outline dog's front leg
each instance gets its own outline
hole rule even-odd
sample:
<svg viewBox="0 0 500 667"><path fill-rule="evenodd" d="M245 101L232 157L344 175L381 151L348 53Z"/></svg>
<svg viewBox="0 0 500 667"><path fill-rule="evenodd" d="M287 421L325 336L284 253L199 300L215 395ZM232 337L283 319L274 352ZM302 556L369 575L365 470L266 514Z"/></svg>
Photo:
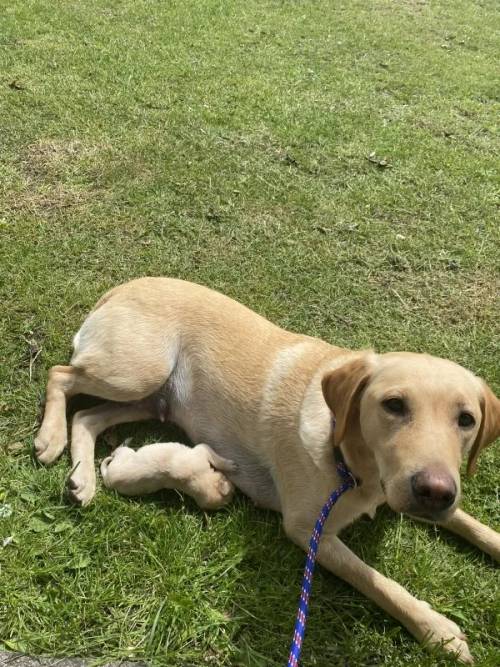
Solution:
<svg viewBox="0 0 500 667"><path fill-rule="evenodd" d="M446 650L457 654L463 663L473 663L465 637L458 626L452 621L434 610L425 602L417 599L396 582L384 576L361 560L334 534L326 532L321 539L318 554L318 562L368 597L400 622L420 641L432 644L442 644ZM303 548L307 549L309 537L308 531L296 524L288 525L284 523L290 537Z"/></svg>
<svg viewBox="0 0 500 667"><path fill-rule="evenodd" d="M440 525L462 537L473 544L496 560L500 562L500 534L494 530L486 526L465 512L458 508L446 521L440 522Z"/></svg>

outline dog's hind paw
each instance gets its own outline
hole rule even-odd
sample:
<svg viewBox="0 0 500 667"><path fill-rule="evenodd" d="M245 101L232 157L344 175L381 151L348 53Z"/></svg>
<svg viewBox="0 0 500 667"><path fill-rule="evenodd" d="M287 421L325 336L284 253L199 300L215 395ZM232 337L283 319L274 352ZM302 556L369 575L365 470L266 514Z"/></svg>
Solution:
<svg viewBox="0 0 500 667"><path fill-rule="evenodd" d="M45 435L41 430L34 440L34 448L36 456L39 462L45 465L48 465L54 462L61 454L65 448L67 443L66 431L57 430L54 434Z"/></svg>

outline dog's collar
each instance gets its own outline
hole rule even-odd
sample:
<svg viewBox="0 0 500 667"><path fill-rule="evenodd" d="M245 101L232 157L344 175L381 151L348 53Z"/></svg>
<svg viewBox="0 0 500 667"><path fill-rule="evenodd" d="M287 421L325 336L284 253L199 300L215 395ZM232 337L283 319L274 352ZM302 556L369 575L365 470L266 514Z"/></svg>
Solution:
<svg viewBox="0 0 500 667"><path fill-rule="evenodd" d="M347 469L348 467L345 458L341 449L340 446L336 446L335 448L334 446L334 456L336 464L343 464Z"/></svg>
<svg viewBox="0 0 500 667"><path fill-rule="evenodd" d="M342 468L346 470L349 475L355 480L356 486L361 486L361 481L352 471L347 464L344 455L340 446L338 446L334 446L333 450L334 454L334 457L337 469L339 473ZM332 415L332 432L334 432L336 425L336 420L334 415Z"/></svg>
<svg viewBox="0 0 500 667"><path fill-rule="evenodd" d="M343 479L347 476L351 477L355 482L355 486L361 486L361 480L356 476L354 474L347 464L344 457L343 453L340 447L334 447L334 455L337 471Z"/></svg>

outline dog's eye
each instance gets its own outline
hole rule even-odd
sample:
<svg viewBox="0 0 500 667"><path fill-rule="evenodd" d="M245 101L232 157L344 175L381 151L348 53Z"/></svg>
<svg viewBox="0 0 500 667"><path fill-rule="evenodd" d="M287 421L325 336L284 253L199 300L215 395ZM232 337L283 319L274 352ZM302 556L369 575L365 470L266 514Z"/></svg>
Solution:
<svg viewBox="0 0 500 667"><path fill-rule="evenodd" d="M461 412L458 418L458 423L461 428L469 428L473 427L476 423L474 418L473 415L467 412Z"/></svg>
<svg viewBox="0 0 500 667"><path fill-rule="evenodd" d="M401 416L407 414L407 408L406 404L404 400L400 398L390 398L383 401L382 404L386 411L392 414Z"/></svg>

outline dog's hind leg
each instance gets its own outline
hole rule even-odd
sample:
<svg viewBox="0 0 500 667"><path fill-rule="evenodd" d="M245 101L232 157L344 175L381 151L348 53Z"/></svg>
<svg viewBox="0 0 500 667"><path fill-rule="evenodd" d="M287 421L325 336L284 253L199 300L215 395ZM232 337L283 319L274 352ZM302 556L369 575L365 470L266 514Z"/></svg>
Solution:
<svg viewBox="0 0 500 667"><path fill-rule="evenodd" d="M35 443L36 454L42 463L52 463L64 449L67 440L66 407L66 397L81 393L99 397L111 401L128 403L141 401L156 394L166 384L178 358L178 332L174 326L156 327L155 320L129 305L114 304L112 294L88 316L74 340L74 352L70 366L56 366L50 370L47 388L47 403L44 419ZM95 485L95 475L90 456L94 448L96 423L81 414L75 417L73 433L76 438L72 451L73 465L77 466L71 477L70 484L73 488L73 497L80 502L89 502L94 493ZM115 413L118 423L147 417L124 417L124 411ZM107 426L102 426L97 432L104 430Z"/></svg>
<svg viewBox="0 0 500 667"><path fill-rule="evenodd" d="M94 457L95 443L98 435L108 428L117 424L159 418L155 397L152 397L139 402L124 404L109 402L90 409L79 411L73 416L72 429L71 456L74 468L68 482L68 492L72 500L83 505L89 504L95 494L96 482L96 477L94 465Z"/></svg>
<svg viewBox="0 0 500 667"><path fill-rule="evenodd" d="M45 464L50 464L58 458L67 444L67 424L66 413L67 399L78 394L87 394L113 400L132 400L145 396L136 392L113 389L108 381L102 381L89 375L84 369L61 365L50 368L46 393L46 401L43 420L39 431L34 442L35 452L39 461ZM158 388L154 384L151 390Z"/></svg>
<svg viewBox="0 0 500 667"><path fill-rule="evenodd" d="M66 446L67 440L66 399L79 392L76 388L79 373L72 366L55 366L50 368L46 392L46 400L43 421L34 442L35 452L39 461L45 464L52 463L62 452Z"/></svg>
<svg viewBox="0 0 500 667"><path fill-rule="evenodd" d="M50 369L46 393L46 402L42 424L34 442L35 452L39 461L45 464L53 463L61 454L67 443L67 426L66 411L67 399L78 394L86 394L117 401L130 401L142 399L160 387L162 379L153 383L144 390L127 389L113 386L109 380L103 380L90 376L84 369L71 366L55 366Z"/></svg>

